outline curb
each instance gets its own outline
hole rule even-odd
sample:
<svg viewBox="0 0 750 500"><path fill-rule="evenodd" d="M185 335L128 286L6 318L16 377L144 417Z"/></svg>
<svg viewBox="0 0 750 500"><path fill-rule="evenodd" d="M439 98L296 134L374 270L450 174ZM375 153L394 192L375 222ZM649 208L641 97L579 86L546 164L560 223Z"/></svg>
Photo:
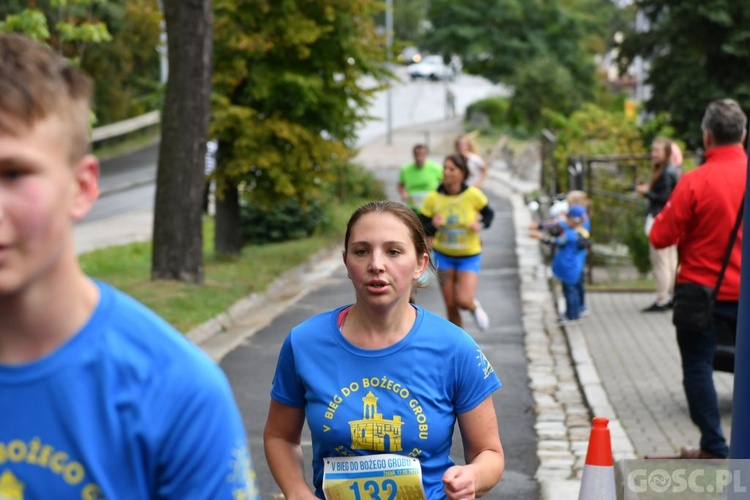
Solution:
<svg viewBox="0 0 750 500"><path fill-rule="evenodd" d="M530 214L524 209L523 195L536 189L535 183L512 178L509 172L492 171L490 187L496 183L502 184L501 193L493 189L498 194L509 195L513 206L517 253L523 310L523 321L531 390L534 398L537 424L539 466L536 476L540 486L540 499L578 499L592 416L609 416L614 460L635 458L634 447L609 401L580 329L562 327L555 322L556 313L547 275L547 269L538 246L524 239L522 235L531 220Z"/></svg>

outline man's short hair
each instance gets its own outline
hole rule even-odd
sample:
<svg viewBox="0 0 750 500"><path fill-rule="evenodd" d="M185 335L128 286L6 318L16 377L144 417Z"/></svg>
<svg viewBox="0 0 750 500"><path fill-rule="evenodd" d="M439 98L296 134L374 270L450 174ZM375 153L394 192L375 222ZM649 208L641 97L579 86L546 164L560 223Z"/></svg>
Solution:
<svg viewBox="0 0 750 500"><path fill-rule="evenodd" d="M731 99L719 99L713 101L708 105L701 123L701 127L704 132L708 132L713 137L715 145L726 145L740 143L742 142L747 123L747 117L737 102Z"/></svg>
<svg viewBox="0 0 750 500"><path fill-rule="evenodd" d="M421 143L419 143L414 145L412 150L414 154L415 153L419 150L421 149L427 151L427 149L428 149L426 145Z"/></svg>
<svg viewBox="0 0 750 500"><path fill-rule="evenodd" d="M80 70L50 48L24 35L9 33L0 35L0 133L16 136L31 129L39 122L52 116L61 118L70 132L71 148L71 161L77 161L89 151L89 118L92 89L91 80Z"/></svg>

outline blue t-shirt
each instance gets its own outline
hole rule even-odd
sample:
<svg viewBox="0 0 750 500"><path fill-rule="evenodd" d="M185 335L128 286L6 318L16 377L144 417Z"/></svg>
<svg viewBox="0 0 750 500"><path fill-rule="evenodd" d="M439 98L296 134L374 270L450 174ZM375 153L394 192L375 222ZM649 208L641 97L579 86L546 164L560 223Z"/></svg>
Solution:
<svg viewBox="0 0 750 500"><path fill-rule="evenodd" d="M454 463L449 456L456 416L473 409L502 385L493 368L476 343L466 332L439 316L416 306L416 320L410 332L398 343L383 349L361 349L348 342L338 328L337 317L347 306L312 317L293 329L281 348L271 393L273 400L295 408L304 408L312 436L314 484L317 496L322 498L323 458L390 453L417 457L421 464L425 491L429 499L445 498L441 475Z"/></svg>
<svg viewBox="0 0 750 500"><path fill-rule="evenodd" d="M259 498L242 421L222 369L162 319L130 297L105 284L97 283L101 296L95 311L80 331L52 353L36 361L18 365L0 365L0 478L6 493L22 498L90 498L131 499L164 498L175 499L198 498L212 499Z"/></svg>
<svg viewBox="0 0 750 500"><path fill-rule="evenodd" d="M582 227L575 229L566 226L561 235L557 237L553 240L553 244L558 247L552 262L552 272L559 280L566 284L576 284L582 279L582 275L585 263L589 236L588 231Z"/></svg>

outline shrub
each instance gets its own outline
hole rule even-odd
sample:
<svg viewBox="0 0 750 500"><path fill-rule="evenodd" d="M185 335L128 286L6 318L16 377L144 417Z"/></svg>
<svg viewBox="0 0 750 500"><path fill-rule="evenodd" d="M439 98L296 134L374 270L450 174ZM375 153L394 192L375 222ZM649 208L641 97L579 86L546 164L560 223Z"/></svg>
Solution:
<svg viewBox="0 0 750 500"><path fill-rule="evenodd" d="M475 102L468 106L466 112L467 119L470 119L472 115L479 113L487 117L489 124L493 127L501 127L507 125L508 119L509 102L507 98L501 97L490 97Z"/></svg>
<svg viewBox="0 0 750 500"><path fill-rule="evenodd" d="M624 243L628 248L629 254L634 265L638 271L642 276L647 274L651 269L651 263L649 255L649 251L650 247L648 238L644 233L642 225L631 220L624 237Z"/></svg>
<svg viewBox="0 0 750 500"><path fill-rule="evenodd" d="M367 201L387 198L384 183L370 171L360 165L346 162L342 162L335 167L338 171L336 182L326 187L323 196L302 202L294 198L289 198L273 205L257 202L248 197L243 198L241 202L240 221L244 242L256 244L285 241L304 238L329 229L332 223L332 213L334 202L357 200Z"/></svg>
<svg viewBox="0 0 750 500"><path fill-rule="evenodd" d="M329 220L329 215L326 207L321 201L311 201L304 208L295 199L289 199L269 209L255 204L251 201L245 200L241 203L240 221L243 239L247 243L263 243L280 242L308 237L312 235L318 230L326 226Z"/></svg>
<svg viewBox="0 0 750 500"><path fill-rule="evenodd" d="M338 179L336 185L331 187L333 192L331 192L332 197L337 198L342 201L353 199L372 200L386 199L387 195L384 182L376 177L374 173L361 165L349 162L338 165Z"/></svg>

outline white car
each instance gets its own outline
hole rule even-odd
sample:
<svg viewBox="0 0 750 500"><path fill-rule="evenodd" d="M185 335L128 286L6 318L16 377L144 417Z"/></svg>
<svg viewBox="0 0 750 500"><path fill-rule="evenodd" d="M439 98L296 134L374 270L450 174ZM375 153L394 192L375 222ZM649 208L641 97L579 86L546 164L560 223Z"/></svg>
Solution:
<svg viewBox="0 0 750 500"><path fill-rule="evenodd" d="M410 64L407 68L407 72L412 80L423 78L435 81L440 80L447 80L452 81L454 78L454 73L452 68L444 63L442 55L430 55L424 57L419 63Z"/></svg>

